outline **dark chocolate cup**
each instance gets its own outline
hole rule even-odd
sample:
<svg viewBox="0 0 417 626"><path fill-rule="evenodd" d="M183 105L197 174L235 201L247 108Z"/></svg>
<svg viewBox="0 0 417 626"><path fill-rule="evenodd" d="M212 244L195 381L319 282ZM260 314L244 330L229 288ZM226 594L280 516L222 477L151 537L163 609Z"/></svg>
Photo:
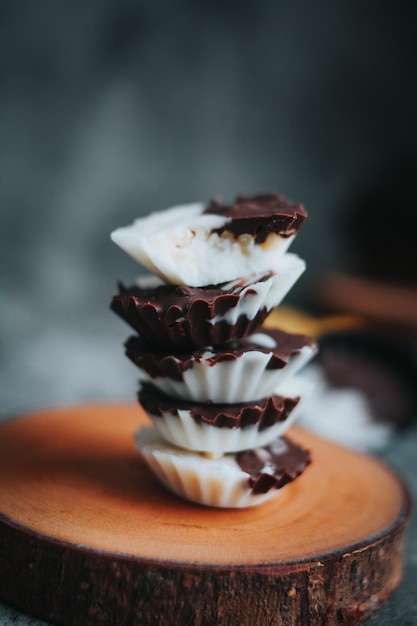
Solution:
<svg viewBox="0 0 417 626"><path fill-rule="evenodd" d="M389 424L395 427L404 427L415 421L417 413L417 392L416 388L417 368L417 357L411 346L397 339L390 338L376 332L348 330L344 332L324 334L319 340L319 351L313 362L320 366L329 386L341 389L346 388L355 389L366 398L374 422Z"/></svg>
<svg viewBox="0 0 417 626"><path fill-rule="evenodd" d="M218 305L223 305L220 301L223 296L219 295L215 302L197 300L160 311L155 304L144 300L139 292L129 289L114 297L111 304L112 309L150 344L159 346L176 351L192 350L213 345L222 345L234 340L245 337L256 331L269 314L269 310L262 308L252 320L245 315L240 315L234 324L230 324L223 320L213 322L216 316L214 312ZM235 306L231 299L225 305Z"/></svg>
<svg viewBox="0 0 417 626"><path fill-rule="evenodd" d="M304 270L305 263L295 255L288 255L286 267L278 273L271 272L237 280L224 284L199 288L161 284L150 288L137 285L127 288L121 285L118 294L112 298L111 308L140 334L144 340L153 345L160 346L176 351L194 350L199 348L226 344L233 340L243 338L255 332L273 308L279 305L282 300Z"/></svg>

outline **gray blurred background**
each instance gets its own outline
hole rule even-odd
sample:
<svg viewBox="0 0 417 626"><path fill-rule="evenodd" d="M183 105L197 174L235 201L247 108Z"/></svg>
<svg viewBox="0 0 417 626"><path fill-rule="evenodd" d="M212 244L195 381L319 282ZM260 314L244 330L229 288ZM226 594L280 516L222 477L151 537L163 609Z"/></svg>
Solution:
<svg viewBox="0 0 417 626"><path fill-rule="evenodd" d="M305 205L310 216L291 249L307 260L308 271L286 300L308 310L310 293L316 277L329 268L349 269L354 259L354 249L342 224L363 189L415 157L417 142L416 20L417 3L343 1L213 0L209 2L146 0L90 0L73 2L2 0L0 7L0 159L0 390L0 417L7 417L32 408L98 399L134 399L137 375L123 354L122 344L130 331L108 309L118 279L128 283L140 268L110 242L109 232L140 215L176 204L220 196L229 201L238 193L278 191Z"/></svg>
<svg viewBox="0 0 417 626"><path fill-rule="evenodd" d="M39 405L85 399L131 396L135 372L125 360L120 345L128 331L107 309L118 279L130 282L140 268L109 241L109 232L139 215L175 204L219 196L230 201L236 194L275 190L304 203L310 215L292 249L307 260L308 270L286 300L302 304L313 280L324 268L348 266L350 252L340 221L360 187L414 152L417 144L416 4L411 2L299 1L295 2L219 0L208 2L145 0L93 0L73 2L3 0L0 5L1 136L0 147L0 228L1 414L10 414Z"/></svg>

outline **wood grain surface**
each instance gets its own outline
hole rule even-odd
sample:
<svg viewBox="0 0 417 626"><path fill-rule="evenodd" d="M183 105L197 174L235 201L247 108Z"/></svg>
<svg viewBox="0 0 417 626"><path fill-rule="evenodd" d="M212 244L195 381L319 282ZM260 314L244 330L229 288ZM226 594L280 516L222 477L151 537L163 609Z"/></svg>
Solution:
<svg viewBox="0 0 417 626"><path fill-rule="evenodd" d="M202 507L177 498L158 483L135 450L131 433L148 421L138 405L86 405L41 411L12 420L0 427L0 599L47 620L64 624L220 624L275 624L280 625L353 624L365 619L385 601L401 579L403 535L409 511L408 496L399 478L373 458L349 451L293 427L289 434L296 441L312 450L313 463L300 478L281 492L275 500L250 510L227 510Z"/></svg>

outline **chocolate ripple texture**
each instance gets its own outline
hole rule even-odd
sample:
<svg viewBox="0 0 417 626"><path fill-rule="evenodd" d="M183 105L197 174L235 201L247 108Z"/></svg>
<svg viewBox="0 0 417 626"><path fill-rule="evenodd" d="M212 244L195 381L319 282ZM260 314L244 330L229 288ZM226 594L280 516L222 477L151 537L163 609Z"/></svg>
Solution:
<svg viewBox="0 0 417 626"><path fill-rule="evenodd" d="M293 420L300 401L298 393L286 393L299 369L316 353L317 345L309 337L263 328L262 324L271 311L278 306L305 269L305 262L287 249L307 216L304 208L287 200L282 195L265 193L251 197L239 196L230 204L214 200L207 205L177 207L143 219L144 231L139 219L130 227L118 230L113 240L138 260L156 271L154 278L125 287L122 283L111 302L111 309L137 332L125 343L126 355L140 370L139 401L154 425L135 435L139 452L164 485L179 495L208 506L239 507L253 506L268 500L302 474L311 461L311 454L283 435ZM182 260L187 260L187 242L199 240L206 247L201 258L209 257L213 246L221 247L221 261L226 269L229 254L233 273L236 253L255 258L243 267L260 266L263 271L239 275L231 280L210 284L176 284L154 259L150 244L155 238L167 242L168 254L174 241ZM225 492L215 497L207 496L218 492L214 486L223 483Z"/></svg>

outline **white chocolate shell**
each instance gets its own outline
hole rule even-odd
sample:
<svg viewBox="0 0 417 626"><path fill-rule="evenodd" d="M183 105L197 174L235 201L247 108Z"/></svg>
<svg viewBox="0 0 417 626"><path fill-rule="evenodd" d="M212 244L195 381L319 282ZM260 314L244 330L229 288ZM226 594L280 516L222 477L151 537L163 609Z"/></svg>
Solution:
<svg viewBox="0 0 417 626"><path fill-rule="evenodd" d="M112 240L122 249L136 260L167 282L179 285L200 286L211 285L233 280L241 276L247 276L265 271L277 265L277 259L284 254L292 242L294 235L287 236L271 233L265 242L257 244L254 237L246 234L237 238L218 234L214 231L223 227L228 221L224 216L213 214L204 214L205 205L201 203L194 203L186 205L177 206L139 218L129 226L119 228L111 233Z"/></svg>
<svg viewBox="0 0 417 626"><path fill-rule="evenodd" d="M228 455L217 458L212 458L193 452L185 451L166 443L156 430L145 426L135 436L137 448L152 471L167 488L179 496L202 505L226 508L243 508L259 505L279 495L282 490L273 488L265 493L254 494L248 482L248 474L240 468L233 455Z"/></svg>
<svg viewBox="0 0 417 626"><path fill-rule="evenodd" d="M310 360L316 352L315 344L305 345L289 356L288 361L282 368L268 368L275 347L270 343L271 352L254 349L241 353L237 358L217 359L217 353L209 348L195 356L191 354L189 358L190 365L181 372L181 381L168 375L153 376L139 365L139 380L143 383L149 383L156 387L160 392L172 397L198 402L229 403L245 403L278 394L281 387L290 378L298 373ZM261 331L247 338L247 342L268 348L267 341L272 342L271 337ZM168 357L174 366L180 359L174 355ZM134 346L134 338L129 345ZM227 345L223 350L227 353Z"/></svg>
<svg viewBox="0 0 417 626"><path fill-rule="evenodd" d="M171 404L162 405L155 403L152 397L150 403L147 396L139 394L140 401L156 429L164 439L174 445L188 450L211 454L219 454L230 453L264 446L283 434L294 423L302 409L302 399L295 393L297 384L292 379L286 386L286 392L293 392L283 397L275 396L239 406L238 411L234 405L230 405L230 413L227 405L211 405L213 410L208 417L202 404L189 407L180 402L177 407L175 398ZM256 413L256 423L251 423ZM149 389L145 389L146 395Z"/></svg>

